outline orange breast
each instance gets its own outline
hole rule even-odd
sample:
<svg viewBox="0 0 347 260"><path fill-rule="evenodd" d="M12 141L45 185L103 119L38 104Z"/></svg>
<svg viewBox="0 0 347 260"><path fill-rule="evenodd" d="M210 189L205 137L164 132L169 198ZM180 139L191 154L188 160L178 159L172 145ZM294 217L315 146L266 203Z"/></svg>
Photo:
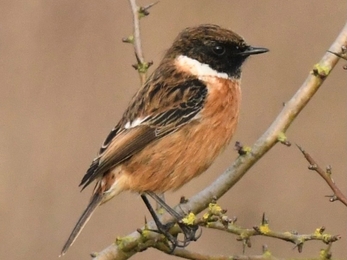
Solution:
<svg viewBox="0 0 347 260"><path fill-rule="evenodd" d="M201 79L206 82L208 87L213 82L213 88L209 87L208 95L206 99L205 107L201 110L199 118L184 126L177 131L166 136L159 140L154 142L122 165L123 189L141 192L145 191L164 192L169 190L178 188L206 170L218 155L225 147L229 143L237 125L241 95L238 80L231 80L208 77Z"/></svg>

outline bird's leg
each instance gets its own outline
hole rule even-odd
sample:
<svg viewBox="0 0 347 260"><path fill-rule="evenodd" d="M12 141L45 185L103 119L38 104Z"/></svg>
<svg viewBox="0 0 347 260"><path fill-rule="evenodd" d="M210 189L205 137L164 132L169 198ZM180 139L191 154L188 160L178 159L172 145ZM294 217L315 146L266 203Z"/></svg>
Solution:
<svg viewBox="0 0 347 260"><path fill-rule="evenodd" d="M155 211L151 205L148 199L145 194L141 194L141 198L142 198L154 221L157 227L159 232L165 236L171 243L172 244L172 248L170 250L172 253L178 244L177 238L170 234L169 231L170 229L173 225L173 223L169 223L165 225L161 223ZM150 230L156 232L158 231L156 230Z"/></svg>
<svg viewBox="0 0 347 260"><path fill-rule="evenodd" d="M195 241L201 236L201 232L199 236L196 236L196 232L200 226L196 225L188 225L184 223L181 221L183 217L168 205L156 194L152 192L145 192L150 196L159 204L172 216L176 219L177 223L181 229L183 233L185 238L182 244L178 244L175 246L182 247L186 247L190 242L191 241ZM171 225L173 224L172 222Z"/></svg>
<svg viewBox="0 0 347 260"><path fill-rule="evenodd" d="M163 193L158 194L159 197L165 202L165 194ZM160 210L162 207L157 201L156 204L156 211Z"/></svg>

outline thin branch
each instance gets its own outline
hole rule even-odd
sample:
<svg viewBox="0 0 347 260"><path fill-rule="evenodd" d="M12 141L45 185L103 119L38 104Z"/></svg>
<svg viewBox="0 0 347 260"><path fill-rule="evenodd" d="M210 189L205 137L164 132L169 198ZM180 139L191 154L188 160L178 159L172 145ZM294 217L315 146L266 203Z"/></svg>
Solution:
<svg viewBox="0 0 347 260"><path fill-rule="evenodd" d="M304 156L309 163L309 169L312 170L316 171L325 181L327 183L334 193L334 195L333 196L329 196L331 202L338 200L344 204L346 207L347 205L347 199L346 197L337 186L335 182L332 178L331 166L327 167L326 171L323 170L315 161L311 156L310 154L306 152L303 148L297 145L297 146Z"/></svg>
<svg viewBox="0 0 347 260"><path fill-rule="evenodd" d="M337 56L342 59L347 60L347 46L343 46L341 47L341 51L340 53L329 51L327 51Z"/></svg>
<svg viewBox="0 0 347 260"><path fill-rule="evenodd" d="M327 244L335 242L342 238L340 235L336 235L324 234L324 227L317 228L314 233L310 234L298 234L294 232L282 232L271 230L268 225L262 225L253 227L253 229L248 229L242 228L233 224L226 227L220 222L213 222L208 225L209 228L217 229L223 231L227 231L227 232L239 235L239 238L236 240L243 241L249 244L249 238L253 236L259 236L257 235L264 236L274 238L293 243L301 253L304 242L309 241L322 241Z"/></svg>
<svg viewBox="0 0 347 260"><path fill-rule="evenodd" d="M252 255L248 256L244 255L221 256L212 256L190 251L190 250L179 248L177 248L174 252L173 256L174 255L182 258L194 260L228 260L232 259L237 260L280 260L280 258L277 258L267 254L259 255Z"/></svg>
<svg viewBox="0 0 347 260"><path fill-rule="evenodd" d="M330 53L326 53L322 58L318 64L316 64L303 84L291 99L286 104L278 116L267 130L254 144L251 151L245 155L240 157L221 175L209 186L205 189L192 197L187 203L178 205L175 209L182 213L191 211L197 214L207 207L213 196L219 198L238 182L253 165L269 150L278 142L278 137L287 130L290 125L313 96L338 62L339 57ZM92 259L97 260L106 260L127 259L122 250L117 244L112 244L99 253ZM124 244L126 240L128 248L127 254L131 253L131 255L135 254L138 247L142 240L142 236L136 231L124 238ZM339 53L341 46L347 46L347 24L346 24L328 51ZM171 217L166 214L162 216L162 221L172 221ZM155 229L154 221L150 221L147 225ZM156 234L155 239L159 238L160 234Z"/></svg>
<svg viewBox="0 0 347 260"><path fill-rule="evenodd" d="M327 52L329 52L337 56L342 59L347 60L347 47L346 45L342 45L344 46L341 46L341 51L339 53L327 50L329 51ZM341 67L345 70L347 70L347 66L346 64Z"/></svg>
<svg viewBox="0 0 347 260"><path fill-rule="evenodd" d="M136 3L136 0L129 0L133 16L134 34L133 32L134 40L134 48L136 56L137 59L139 63L143 63L145 62L144 57L142 50L141 39L140 33L139 16L139 8Z"/></svg>
<svg viewBox="0 0 347 260"><path fill-rule="evenodd" d="M186 259L197 260L253 260L283 260L286 258L280 258L273 256L269 250L268 249L266 245L264 245L263 248L263 254L261 255L246 255L216 256L212 256L190 251L190 250L180 248L176 249L173 255ZM296 260L330 260L331 258L331 244L329 244L326 249L321 249L319 254L320 255L316 257L304 258L296 258ZM295 259L294 257L293 260Z"/></svg>
<svg viewBox="0 0 347 260"><path fill-rule="evenodd" d="M149 14L148 10L153 6L159 2L157 2L153 3L145 7L141 7L137 6L136 1L137 0L129 0L133 16L133 23L134 27L133 32L133 37L130 39L123 39L124 42L128 42L133 44L134 48L135 55L137 62L138 63L132 66L139 72L139 73L141 84L142 86L145 82L147 77L147 71L149 67L154 63L150 62L146 62L144 56L142 49L141 37L140 32L140 24L139 22L140 18L147 16Z"/></svg>

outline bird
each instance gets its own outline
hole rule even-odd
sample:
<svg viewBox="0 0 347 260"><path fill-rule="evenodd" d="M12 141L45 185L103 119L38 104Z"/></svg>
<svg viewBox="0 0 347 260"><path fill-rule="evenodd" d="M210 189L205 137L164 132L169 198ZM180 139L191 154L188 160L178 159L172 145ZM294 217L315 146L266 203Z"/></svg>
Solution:
<svg viewBox="0 0 347 260"><path fill-rule="evenodd" d="M62 257L74 242L97 207L124 191L132 191L140 194L147 207L150 207L146 195L150 195L175 217L180 218L179 214L169 207L157 194L176 190L206 170L229 143L235 131L238 122L241 99L240 79L242 65L249 56L267 52L268 48L254 47L246 43L244 39L235 32L214 24L203 24L186 28L178 34L172 45L166 52L159 65L134 95L119 122L110 132L80 183L82 190L95 181L96 183L89 204L78 221L61 251ZM152 216L156 221L159 230L165 233L164 226L159 223L154 211L149 208ZM190 230L180 226L186 235ZM170 241L175 242L167 235Z"/></svg>

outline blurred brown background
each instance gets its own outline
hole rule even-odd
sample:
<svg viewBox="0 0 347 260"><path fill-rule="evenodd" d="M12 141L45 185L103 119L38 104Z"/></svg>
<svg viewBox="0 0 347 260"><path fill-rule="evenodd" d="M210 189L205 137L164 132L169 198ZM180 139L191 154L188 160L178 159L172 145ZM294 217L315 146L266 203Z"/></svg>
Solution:
<svg viewBox="0 0 347 260"><path fill-rule="evenodd" d="M73 226L88 202L92 188L80 193L78 185L103 140L121 116L130 98L139 86L138 76L130 65L135 62L132 47L121 42L121 38L132 33L132 19L128 2L111 0L96 1L63 0L7 1L0 2L0 116L1 120L0 135L0 220L0 259L56 259ZM234 140L250 145L263 133L282 108L282 103L289 99L302 83L312 67L326 51L346 22L347 2L343 0L337 1L230 1L175 0L162 1L151 10L151 15L142 21L143 46L146 58L157 64L179 31L185 27L202 23L215 23L232 29L244 36L250 44L267 47L272 51L267 54L251 58L246 64L243 75L243 101L240 125ZM289 148L278 144L231 190L219 202L222 207L228 209L229 216L237 216L239 225L251 227L260 223L262 213L266 212L272 229L280 231L296 231L309 234L322 225L326 226L328 233L340 234L344 237L333 246L333 256L346 259L347 252L346 241L347 211L340 202L330 203L323 195L330 195L331 191L320 177L307 169L307 163L295 146ZM327 163L333 166L334 179L345 193L347 180L346 147L346 75L341 62L287 132L290 141L303 145L324 168ZM64 259L89 259L89 253L103 249L118 237L125 235L143 225L144 216L149 214L138 195L125 193L99 208ZM199 241L190 245L189 249L213 255L242 254L242 247L233 235L205 229ZM191 196L211 183L237 156L231 144L229 149L218 159L208 172L176 192L167 194L168 203L175 204L181 195ZM267 244L275 256L284 257L318 256L319 249L325 247L321 242L308 242L300 255L291 243L257 237L252 239L252 249L247 249L246 254L260 254L262 244ZM153 249L137 255L132 259L175 259Z"/></svg>

